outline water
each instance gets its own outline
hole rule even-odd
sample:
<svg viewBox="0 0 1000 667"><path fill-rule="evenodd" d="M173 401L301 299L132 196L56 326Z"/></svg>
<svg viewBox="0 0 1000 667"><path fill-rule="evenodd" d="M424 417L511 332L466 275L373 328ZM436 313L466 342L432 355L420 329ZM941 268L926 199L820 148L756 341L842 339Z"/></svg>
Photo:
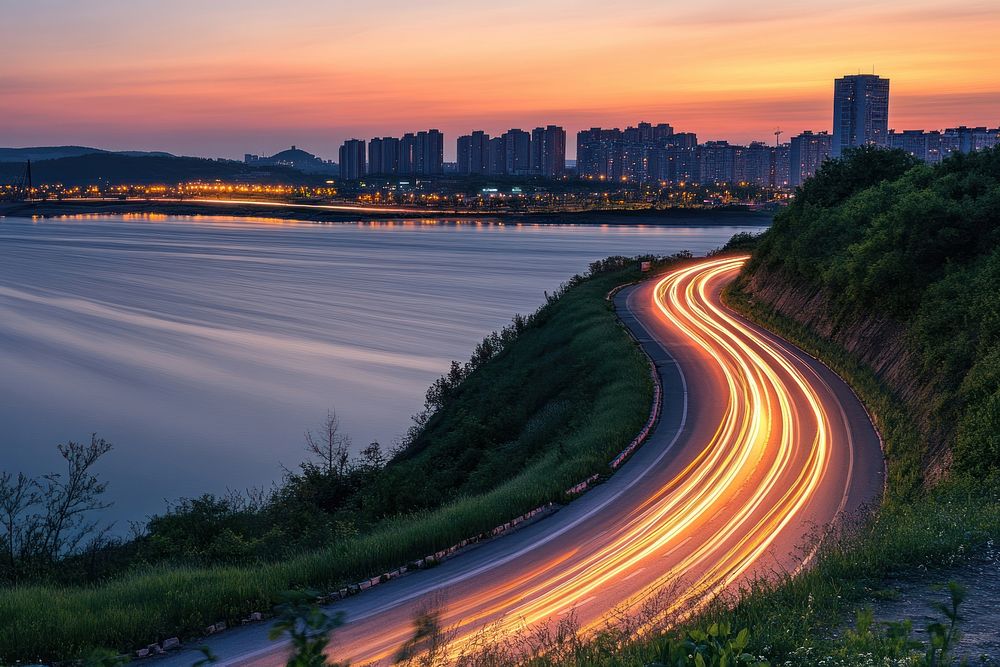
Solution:
<svg viewBox="0 0 1000 667"><path fill-rule="evenodd" d="M0 470L40 474L60 467L55 444L96 432L116 445L99 466L115 505L107 514L121 524L163 510L168 498L268 485L304 458L302 435L335 407L358 449L374 439L388 445L409 426L409 416L421 408L425 387L455 359L465 360L482 336L542 304L544 295L595 259L614 254L703 252L720 245L734 233L761 227L548 226L475 223L378 222L328 225L260 220L150 216L86 217L43 220L0 218Z"/></svg>

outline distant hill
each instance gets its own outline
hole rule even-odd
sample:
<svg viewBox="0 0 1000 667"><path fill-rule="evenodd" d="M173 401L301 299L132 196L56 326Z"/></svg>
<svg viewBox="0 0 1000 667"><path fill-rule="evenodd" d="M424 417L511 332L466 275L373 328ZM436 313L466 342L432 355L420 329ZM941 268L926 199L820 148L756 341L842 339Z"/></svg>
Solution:
<svg viewBox="0 0 1000 667"><path fill-rule="evenodd" d="M270 156L247 155L245 162L251 165L287 166L304 171L331 174L336 173L337 169L332 163L326 162L315 155L300 149L293 145L291 148Z"/></svg>
<svg viewBox="0 0 1000 667"><path fill-rule="evenodd" d="M0 162L23 162L27 160L36 161L57 159L99 153L110 153L129 156L148 156L173 157L170 153L163 152L129 151L114 152L96 148L80 146L53 146L47 147L0 148Z"/></svg>
<svg viewBox="0 0 1000 667"><path fill-rule="evenodd" d="M71 186L134 184L173 184L195 180L208 181L218 179L234 182L249 182L299 185L322 184L323 176L305 173L289 167L268 165L260 166L233 161L145 154L139 156L105 152L95 152L75 156L32 161L32 177L35 184L62 184ZM23 169L23 165L16 162L0 162L0 182L16 177Z"/></svg>

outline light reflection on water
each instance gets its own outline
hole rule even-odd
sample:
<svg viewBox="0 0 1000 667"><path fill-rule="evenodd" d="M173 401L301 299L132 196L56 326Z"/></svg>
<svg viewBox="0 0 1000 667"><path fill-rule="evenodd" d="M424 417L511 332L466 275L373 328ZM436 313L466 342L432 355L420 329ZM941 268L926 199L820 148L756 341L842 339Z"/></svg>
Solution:
<svg viewBox="0 0 1000 667"><path fill-rule="evenodd" d="M718 246L736 232L761 228L714 225L686 227L462 223L422 220L319 224L275 220L144 215L115 217L81 216L51 220L0 218L0 469L41 473L59 465L54 445L67 439L84 439L94 430L117 445L100 467L116 506L110 513L117 519L136 519L164 508L164 498L268 484L280 476L280 464L294 466L302 457L302 434L334 405L358 447L374 439L387 444L405 430L429 383L454 359L466 359L481 336L505 324L513 314L533 311L552 290L591 261L612 254L703 252Z"/></svg>

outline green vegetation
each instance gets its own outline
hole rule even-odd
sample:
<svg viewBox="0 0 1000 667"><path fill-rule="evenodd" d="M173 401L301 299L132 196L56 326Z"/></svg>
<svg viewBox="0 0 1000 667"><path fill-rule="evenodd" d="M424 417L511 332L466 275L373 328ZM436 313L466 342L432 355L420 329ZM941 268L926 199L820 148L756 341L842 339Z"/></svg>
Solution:
<svg viewBox="0 0 1000 667"><path fill-rule="evenodd" d="M771 300L759 287L765 282L782 282L800 294L818 296L826 305L825 312L797 315L799 321L831 331L834 344L851 349L848 355L858 363L875 369L874 378L900 405L910 426L888 423L889 430L909 430L905 433L886 433L893 493L914 493L929 471L939 474L948 467L950 452L956 474L989 475L997 470L1000 460L1000 303L995 296L1000 292L1000 150L993 149L950 158L937 167L918 164L901 152L870 150L857 152L850 160L829 162L802 189L794 203L776 218L773 228L762 239L737 288L766 307ZM866 323L876 323L866 341L851 341L854 331Z"/></svg>
<svg viewBox="0 0 1000 667"><path fill-rule="evenodd" d="M344 613L328 614L312 601L316 598L315 592L302 592L297 594L293 593L291 599L279 606L279 615L269 634L270 640L276 640L286 635L290 638L291 648L291 655L287 663L288 667L342 667L339 663L328 663L325 652L333 631L344 623Z"/></svg>
<svg viewBox="0 0 1000 667"><path fill-rule="evenodd" d="M647 361L618 322L604 295L613 287L638 278L637 261L613 258L593 265L587 277L575 277L532 316L520 319L481 342L469 363L456 365L428 391L426 410L418 416L405 448L383 467L379 447L369 447L361 460L348 461L334 415L311 440L317 459L290 473L284 485L272 496L247 499L205 497L186 501L150 522L147 533L133 542L64 560L41 581L20 581L0 590L0 661L76 657L98 646L126 650L174 635L199 635L215 621L237 622L254 610L269 611L286 590L314 588L328 591L381 573L474 536L548 501L562 501L565 489L593 473L607 472L607 462L629 442L647 420L652 391ZM76 575L90 577L90 583L75 586L66 582ZM91 565L106 556L107 567Z"/></svg>

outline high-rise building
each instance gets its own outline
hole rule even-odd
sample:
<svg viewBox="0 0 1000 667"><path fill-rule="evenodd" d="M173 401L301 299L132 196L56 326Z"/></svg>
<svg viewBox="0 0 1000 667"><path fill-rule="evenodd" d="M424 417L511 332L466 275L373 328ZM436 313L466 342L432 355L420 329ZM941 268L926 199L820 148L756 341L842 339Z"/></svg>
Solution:
<svg viewBox="0 0 1000 667"><path fill-rule="evenodd" d="M427 131L426 139L427 143L427 159L426 163L427 171L427 175L438 175L443 174L444 136L438 129L431 129Z"/></svg>
<svg viewBox="0 0 1000 667"><path fill-rule="evenodd" d="M670 124L664 123L660 123L653 127L653 133L652 140L657 143L665 143L670 140L674 133L673 128Z"/></svg>
<svg viewBox="0 0 1000 667"><path fill-rule="evenodd" d="M599 179L615 179L620 178L620 161L619 157L621 141L621 130L614 129L590 128L592 129L579 131L577 137L577 172L581 177Z"/></svg>
<svg viewBox="0 0 1000 667"><path fill-rule="evenodd" d="M945 135L950 137L952 145L957 143L957 151L964 153L990 148L997 145L1000 133L1000 129L989 129L985 127L971 127L961 126L956 128L945 129Z"/></svg>
<svg viewBox="0 0 1000 667"><path fill-rule="evenodd" d="M923 130L905 130L900 133L890 129L889 136L889 147L902 150L915 157L925 162L929 161L929 143L932 133L928 133Z"/></svg>
<svg viewBox="0 0 1000 667"><path fill-rule="evenodd" d="M676 168L680 152L694 149L698 141L693 134L683 133L675 134L671 125L664 123L654 125L642 121L636 126L629 126L625 130L594 128L577 132L577 172L582 178L631 181L636 182L659 181L676 181ZM691 170L690 160L685 156L682 172L686 174ZM689 180L689 176L685 175L681 180Z"/></svg>
<svg viewBox="0 0 1000 667"><path fill-rule="evenodd" d="M735 155L734 180L738 183L762 187L772 187L774 179L774 148L764 142L753 142L749 145L737 147Z"/></svg>
<svg viewBox="0 0 1000 667"><path fill-rule="evenodd" d="M465 175L474 174L484 174L488 172L490 138L488 134L480 130L457 138L457 152L458 172Z"/></svg>
<svg viewBox="0 0 1000 667"><path fill-rule="evenodd" d="M889 80L875 75L859 75L846 76L835 80L833 122L832 157L840 157L845 149L868 145L887 147L889 143L888 128Z"/></svg>
<svg viewBox="0 0 1000 667"><path fill-rule="evenodd" d="M694 132L673 133L668 149L669 169L668 181L676 183L685 183L698 180L700 172L699 159L699 146L697 136Z"/></svg>
<svg viewBox="0 0 1000 667"><path fill-rule="evenodd" d="M367 172L374 174L381 174L385 173L383 170L383 139L375 137L369 140L368 145Z"/></svg>
<svg viewBox="0 0 1000 667"><path fill-rule="evenodd" d="M507 174L506 167L506 160L505 141L502 136L489 138L486 163L486 173L489 175L503 175Z"/></svg>
<svg viewBox="0 0 1000 667"><path fill-rule="evenodd" d="M414 135L406 135L405 139L412 136L412 144L411 173L417 175L437 175L443 173L443 134L435 128L430 130L418 132Z"/></svg>
<svg viewBox="0 0 1000 667"><path fill-rule="evenodd" d="M370 140L368 144L368 153L367 174L394 175L400 173L401 143L399 138L391 137L375 138Z"/></svg>
<svg viewBox="0 0 1000 667"><path fill-rule="evenodd" d="M414 133L407 133L400 139L398 159L398 173L402 175L413 175L413 163L414 149L416 142L416 137Z"/></svg>
<svg viewBox="0 0 1000 667"><path fill-rule="evenodd" d="M365 144L364 140L351 139L345 141L339 150L339 158L340 176L342 180L355 180L363 177L366 173L366 165Z"/></svg>
<svg viewBox="0 0 1000 667"><path fill-rule="evenodd" d="M772 187L786 189L790 187L791 172L790 165L790 143L784 143L775 147L773 153L773 174Z"/></svg>
<svg viewBox="0 0 1000 667"><path fill-rule="evenodd" d="M390 137L373 138L368 145L368 161L366 173L384 175L433 175L443 173L443 135L436 129L414 133L406 133L402 138Z"/></svg>
<svg viewBox="0 0 1000 667"><path fill-rule="evenodd" d="M792 138L790 142L789 155L790 170L789 177L789 187L795 187L799 186L816 172L825 160L831 157L833 137L827 132L814 133L810 131L806 131L801 134Z"/></svg>
<svg viewBox="0 0 1000 667"><path fill-rule="evenodd" d="M471 158L472 148L471 150L472 139L472 135L460 135L456 141L456 156L457 170L459 174L466 175L471 174Z"/></svg>
<svg viewBox="0 0 1000 667"><path fill-rule="evenodd" d="M919 159L931 164L935 164L955 153L966 153L989 148L1000 144L1000 129L991 129L984 127L969 127L962 126L941 131L907 130L900 132L893 130L889 133L889 146L902 150Z"/></svg>
<svg viewBox="0 0 1000 667"><path fill-rule="evenodd" d="M566 136L565 130L560 126L550 125L544 128L539 127L532 130L531 145L531 172L547 178L561 178L565 172Z"/></svg>
<svg viewBox="0 0 1000 667"><path fill-rule="evenodd" d="M737 146L732 145L725 141L707 141L699 147L699 182L703 184L717 183L715 184L731 183L735 181L735 166Z"/></svg>
<svg viewBox="0 0 1000 667"><path fill-rule="evenodd" d="M526 131L516 128L510 130L502 135L504 143L505 175L521 176L530 174L531 146L531 135Z"/></svg>

